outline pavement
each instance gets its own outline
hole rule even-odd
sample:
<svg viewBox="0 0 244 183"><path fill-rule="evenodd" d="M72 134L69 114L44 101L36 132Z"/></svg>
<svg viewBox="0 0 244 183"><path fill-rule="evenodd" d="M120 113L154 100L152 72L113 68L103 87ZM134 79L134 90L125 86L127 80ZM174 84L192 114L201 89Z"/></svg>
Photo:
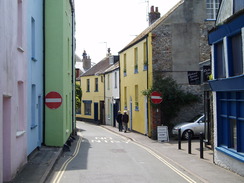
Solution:
<svg viewBox="0 0 244 183"><path fill-rule="evenodd" d="M118 128L110 126L104 125L99 125L103 128L112 132L130 139L130 140L138 145L143 146L151 150L164 159L168 163L186 172L190 175L197 177L200 182L227 183L231 182L240 183L244 183L244 177L237 175L237 174L225 169L218 166L213 163L213 152L211 149L204 147L203 159L200 158L200 142L196 139L192 140L191 150L191 154L188 153L188 141L182 141L181 145L181 149L178 149L178 140L171 140L168 142L161 142L151 139L144 135L134 132L119 132ZM63 152L62 148L48 147L42 147L33 153L29 158L28 162L11 183L43 183L47 180L48 176L52 169L55 163Z"/></svg>

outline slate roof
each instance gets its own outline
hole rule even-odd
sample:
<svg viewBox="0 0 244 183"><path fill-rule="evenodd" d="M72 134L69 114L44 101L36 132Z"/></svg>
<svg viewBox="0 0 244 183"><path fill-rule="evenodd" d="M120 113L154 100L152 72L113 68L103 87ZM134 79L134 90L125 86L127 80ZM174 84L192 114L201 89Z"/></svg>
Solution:
<svg viewBox="0 0 244 183"><path fill-rule="evenodd" d="M119 62L116 62L116 63L107 68L104 72L104 73L108 73L113 71L119 68Z"/></svg>
<svg viewBox="0 0 244 183"><path fill-rule="evenodd" d="M106 69L110 66L109 61L109 56L106 57L95 65L88 70L83 74L82 73L81 77L86 76L90 76L103 74Z"/></svg>
<svg viewBox="0 0 244 183"><path fill-rule="evenodd" d="M162 22L173 12L181 5L184 3L184 0L182 0L180 1L165 14L157 20L151 25L147 28L141 33L133 40L126 46L120 51L118 52L120 53L124 51L129 48L143 39L153 30Z"/></svg>

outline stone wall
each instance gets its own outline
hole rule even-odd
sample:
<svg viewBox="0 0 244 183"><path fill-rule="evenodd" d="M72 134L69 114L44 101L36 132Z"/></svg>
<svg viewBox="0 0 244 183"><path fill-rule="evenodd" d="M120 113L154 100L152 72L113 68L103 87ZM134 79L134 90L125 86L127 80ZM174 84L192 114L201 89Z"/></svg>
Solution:
<svg viewBox="0 0 244 183"><path fill-rule="evenodd" d="M152 37L153 73L154 79L156 75L161 75L161 77L173 77L177 83L181 85L183 90L197 95L201 97L201 102L196 103L186 106L182 107L178 114L171 122L173 124L189 120L195 116L204 113L203 90L201 85L188 85L187 71L193 71L200 70L199 63L206 60L210 59L210 55L211 49L208 43L208 31L213 27L214 21L204 21L197 23L196 22L192 23L178 23L170 23L169 21L163 22L156 27L152 32ZM178 31L182 24L185 30ZM185 41L183 42L179 42L179 46L176 40Z"/></svg>

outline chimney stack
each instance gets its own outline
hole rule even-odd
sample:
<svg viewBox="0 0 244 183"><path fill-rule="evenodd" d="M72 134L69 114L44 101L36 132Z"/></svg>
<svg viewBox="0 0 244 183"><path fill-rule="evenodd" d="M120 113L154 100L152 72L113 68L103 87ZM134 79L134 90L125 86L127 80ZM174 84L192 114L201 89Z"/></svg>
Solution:
<svg viewBox="0 0 244 183"><path fill-rule="evenodd" d="M83 69L86 71L91 68L91 60L89 56L87 56L87 54L85 50L84 49L83 56L83 60L82 58L83 65Z"/></svg>
<svg viewBox="0 0 244 183"><path fill-rule="evenodd" d="M160 13L158 12L158 8L157 6L154 12L154 6L151 6L151 10L149 14L149 26L155 22L156 20L160 18Z"/></svg>

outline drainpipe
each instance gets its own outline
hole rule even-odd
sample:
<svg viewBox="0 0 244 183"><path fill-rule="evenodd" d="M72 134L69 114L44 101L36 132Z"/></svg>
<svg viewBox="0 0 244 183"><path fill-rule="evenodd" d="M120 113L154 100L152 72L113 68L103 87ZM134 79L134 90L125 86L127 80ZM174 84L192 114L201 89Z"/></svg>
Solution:
<svg viewBox="0 0 244 183"><path fill-rule="evenodd" d="M46 59L45 55L46 57L45 52L45 0L43 2L43 143L45 146L45 115L46 117L45 113L46 115L45 110L45 57Z"/></svg>
<svg viewBox="0 0 244 183"><path fill-rule="evenodd" d="M149 73L148 71L149 69L149 65L148 67L149 63L148 65L149 61L149 60L148 56L149 58L148 50L148 35L146 38L146 52L147 56L146 54L147 62L147 88L148 90L149 82L148 80L149 76L148 77ZM147 111L147 135L149 135L149 111L148 109ZM147 105L149 110L149 108L150 102L147 102Z"/></svg>
<svg viewBox="0 0 244 183"><path fill-rule="evenodd" d="M74 71L74 52L75 54L74 49L74 4L73 0L68 1L70 2L72 18L72 30L71 34L72 40L72 46L71 44L72 50L72 59L71 57L72 62L71 71L72 75L71 73L72 89L72 134L75 135L76 135L75 130L76 126L74 125L76 124L75 121L75 92Z"/></svg>

